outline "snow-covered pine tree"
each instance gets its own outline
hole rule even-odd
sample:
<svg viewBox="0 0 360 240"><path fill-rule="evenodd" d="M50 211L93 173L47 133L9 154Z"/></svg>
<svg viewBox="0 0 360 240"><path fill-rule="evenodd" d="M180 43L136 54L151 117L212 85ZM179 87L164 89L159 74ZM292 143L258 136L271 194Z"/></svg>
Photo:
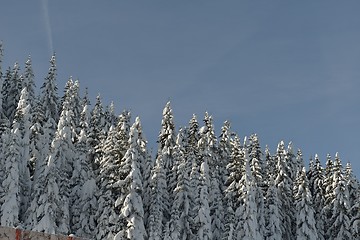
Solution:
<svg viewBox="0 0 360 240"><path fill-rule="evenodd" d="M129 147L125 154L120 166L120 180L114 184L118 185L122 189L115 203L115 208L120 207L120 218L119 220L120 228L119 232L115 235L114 240L126 239L139 240L147 239L147 234L145 230L144 221L144 214L142 198L142 193L143 189L142 182L142 177L140 167L142 161L140 151L141 151L138 140L139 134L137 130L137 126L141 120L137 117L130 130Z"/></svg>
<svg viewBox="0 0 360 240"><path fill-rule="evenodd" d="M275 156L272 155L268 145L266 145L265 148L264 152L265 158L265 164L264 162L265 167L264 176L265 176L264 181L265 179L265 186L264 192L267 192L267 188L271 185L274 184L269 182L270 181L270 177L271 175L275 177L274 172L275 174L276 164L276 160Z"/></svg>
<svg viewBox="0 0 360 240"><path fill-rule="evenodd" d="M107 137L103 145L103 150L104 154L99 163L99 173L97 177L97 182L99 190L98 199L98 209L96 214L96 218L98 223L97 228L96 239L100 240L105 239L111 239L121 230L119 227L119 217L120 213L118 207L115 211L115 202L121 191L119 187L114 185L114 183L119 181L120 177L118 172L120 167L121 159L121 153L119 152L118 131L113 127L111 127Z"/></svg>
<svg viewBox="0 0 360 240"><path fill-rule="evenodd" d="M259 226L259 230L260 236L264 236L266 231L265 226L264 200L265 194L264 192L266 189L264 181L264 163L262 159L262 154L260 145L259 140L257 134L253 134L249 137L248 152L249 160L249 164L251 172L254 185L254 190L255 198L257 213L257 221Z"/></svg>
<svg viewBox="0 0 360 240"><path fill-rule="evenodd" d="M35 85L35 78L33 70L32 65L31 57L29 56L25 63L25 69L23 74L24 80L24 87L26 87L28 93L28 97L30 105L33 106L35 101L36 96L35 91L36 86Z"/></svg>
<svg viewBox="0 0 360 240"><path fill-rule="evenodd" d="M118 120L115 114L115 107L114 102L111 102L110 105L109 105L105 107L104 116L104 131L106 134L111 126L116 126L118 121Z"/></svg>
<svg viewBox="0 0 360 240"><path fill-rule="evenodd" d="M341 160L336 152L334 164L333 179L333 185L332 189L333 193L333 197L330 204L332 210L332 214L329 220L329 228L327 229L327 233L328 239L334 239L338 240L343 239L353 239L350 230L350 226L349 205L349 193L347 184L346 179L343 172Z"/></svg>
<svg viewBox="0 0 360 240"><path fill-rule="evenodd" d="M150 240L162 238L165 225L170 221L170 207L172 203L173 196L173 192L175 188L175 177L171 171L173 167L174 161L173 151L175 146L176 137L175 132L175 128L172 110L169 101L163 110L163 114L160 133L158 139L158 145L159 143L157 154L155 161L155 166L152 171L151 184L152 193L150 194L151 200L151 205L149 213L149 220L147 225L149 233L149 238Z"/></svg>
<svg viewBox="0 0 360 240"><path fill-rule="evenodd" d="M2 89L2 97L3 95L2 104L3 111L9 122L13 121L17 105L18 102L20 97L20 93L22 89L22 83L23 79L20 75L20 68L18 63L16 62L11 70L9 69L6 74L3 84Z"/></svg>
<svg viewBox="0 0 360 240"><path fill-rule="evenodd" d="M48 184L49 179L48 172L48 157L50 153L49 144L51 141L51 137L53 134L53 119L48 119L44 123L41 116L42 113L41 108L38 108L39 111L35 111L33 116L37 118L35 122L31 128L32 134L31 156L31 160L30 160L33 164L34 171L32 177L32 184L30 201L28 209L25 215L25 228L31 230L35 228L36 226L46 232L50 232L53 228L50 223L45 221L52 219L48 216L44 220L45 225L39 225L39 222L44 215L43 210L47 201L47 196L44 191L46 191L45 184ZM50 198L53 203L58 201L56 199ZM52 207L52 204L47 205ZM57 184L55 188L58 188ZM52 187L53 185L48 186Z"/></svg>
<svg viewBox="0 0 360 240"><path fill-rule="evenodd" d="M63 204L61 195L57 181L60 174L55 162L53 160L53 155L50 155L48 163L44 172L43 186L37 186L35 190L39 193L34 197L38 197L37 199L33 199L32 203L29 208L32 212L29 214L28 227L29 230L54 234L58 233L63 234L68 234L68 229L59 227L59 220L64 217L68 219L68 215L67 212L62 213L62 208Z"/></svg>
<svg viewBox="0 0 360 240"><path fill-rule="evenodd" d="M70 93L63 103L62 110L55 135L51 145L51 149L48 160L47 172L45 172L45 188L38 201L43 204L40 213L37 214L43 217L38 217L39 221L35 223L33 230L55 233L68 234L70 230L69 195L71 191L70 186L70 181L73 171L73 164L75 153L75 149L73 143L75 133L74 114L71 107L73 99ZM50 205L48 210L47 205ZM46 222L50 222L47 225Z"/></svg>
<svg viewBox="0 0 360 240"><path fill-rule="evenodd" d="M30 130L31 122L30 105L28 99L28 95L27 88L25 87L21 92L21 94L15 114L12 129L13 136L15 142L18 147L19 154L19 158L18 162L19 166L20 201L20 213L19 217L20 221L23 221L25 216L24 215L28 207L29 200L30 196L31 186L29 167L30 153Z"/></svg>
<svg viewBox="0 0 360 240"><path fill-rule="evenodd" d="M165 219L165 212L168 207L168 200L166 178L166 173L161 159L155 162L154 167L151 172L150 189L151 189L150 194L150 198L149 215L147 224L147 228L149 236L149 240L159 240L163 238L164 225L168 223Z"/></svg>
<svg viewBox="0 0 360 240"><path fill-rule="evenodd" d="M223 239L231 240L232 239L237 239L237 234L235 231L238 224L239 218L235 214L236 210L240 207L241 203L240 198L241 193L239 183L244 173L245 159L244 160L245 154L241 146L239 137L235 136L231 141L231 154L229 162L226 167L228 174L225 184L226 188L224 194L225 194L224 198L225 208L226 206L224 229Z"/></svg>
<svg viewBox="0 0 360 240"><path fill-rule="evenodd" d="M119 119L116 126L117 136L119 156L122 160L126 152L129 147L129 138L131 123L130 124L131 118L131 112L127 110L125 110L119 115L118 119ZM141 134L142 131L140 130L141 126L140 120L138 119L137 118L138 124L138 130ZM142 146L144 146L146 140L142 137L139 141L142 141Z"/></svg>
<svg viewBox="0 0 360 240"><path fill-rule="evenodd" d="M204 119L204 126L200 130L200 139L198 143L199 153L200 157L203 162L207 162L209 169L210 182L208 191L209 197L209 202L211 221L211 230L213 239L220 239L223 231L223 225L219 223L223 217L223 213L224 209L223 204L223 179L221 174L223 170L220 165L219 152L217 144L217 140L214 132L214 128L212 118L206 111Z"/></svg>
<svg viewBox="0 0 360 240"><path fill-rule="evenodd" d="M96 224L95 214L98 208L97 203L96 195L98 191L95 178L90 160L88 157L88 150L87 137L86 139L88 128L87 117L89 114L87 102L84 102L83 108L79 125L80 132L77 138L78 140L75 144L76 154L77 156L74 162L74 169L70 183L72 191L70 197L70 210L71 224L70 226L71 232L78 236L89 238L95 236Z"/></svg>
<svg viewBox="0 0 360 240"><path fill-rule="evenodd" d="M293 232L294 228L294 218L293 199L292 195L293 185L293 181L291 177L293 173L292 174L292 169L290 169L289 161L293 161L289 157L291 153L288 153L285 149L284 142L282 141L278 144L277 151L275 158L276 160L276 166L275 173L276 171L275 183L279 190L279 199L281 203L280 213L281 218L282 226L281 224L282 229L283 239L290 239L294 236Z"/></svg>
<svg viewBox="0 0 360 240"><path fill-rule="evenodd" d="M94 107L91 112L91 115L89 127L89 134L88 138L90 149L89 153L95 175L98 175L100 162L103 156L101 155L103 154L102 150L103 146L106 136L103 130L103 127L105 123L103 108L102 101L100 95L97 95L96 100Z"/></svg>
<svg viewBox="0 0 360 240"><path fill-rule="evenodd" d="M281 218L282 220L281 211L281 203L279 197L279 190L275 184L274 175L274 173L269 173L268 180L268 186L265 199L265 212L266 230L265 239L268 240L277 240L282 238L282 232L281 223L282 225Z"/></svg>
<svg viewBox="0 0 360 240"><path fill-rule="evenodd" d="M235 212L235 217L239 219L235 228L235 233L236 239L251 239L255 240L260 239L264 239L260 232L260 228L258 220L258 215L257 204L255 200L257 194L256 193L260 187L256 185L252 172L250 168L250 162L248 154L248 150L246 147L247 143L244 143L243 156L244 160L242 168L243 172L241 179L238 183L240 196L238 200L240 203Z"/></svg>
<svg viewBox="0 0 360 240"><path fill-rule="evenodd" d="M360 212L359 214L360 208L360 185L358 179L354 176L352 168L350 163L348 162L346 166L345 173L345 178L347 183L349 194L349 214L351 219L350 230L351 228L351 233L354 239L356 239L360 237L360 224L356 222L360 221Z"/></svg>
<svg viewBox="0 0 360 240"><path fill-rule="evenodd" d="M1 101L2 105L1 107L3 114L8 121L8 118L5 112L5 109L7 109L7 99L6 99L10 89L11 79L11 69L9 66L4 73L6 74L2 73L1 91Z"/></svg>
<svg viewBox="0 0 360 240"><path fill-rule="evenodd" d="M351 217L355 215L356 215L356 210L351 208L355 205L355 204L358 198L360 198L360 188L359 190L360 185L359 182L354 175L353 172L351 164L349 162L346 164L345 173L344 171L345 176L346 184L348 188L349 196L349 209L351 210L350 213Z"/></svg>
<svg viewBox="0 0 360 240"><path fill-rule="evenodd" d="M307 179L305 167L303 167L302 171L299 171L294 186L295 209L296 229L296 239L301 240L306 239L310 240L314 240L318 239L318 236L316 227L315 216L314 217L315 211L312 206L312 196L309 187L308 179Z"/></svg>
<svg viewBox="0 0 360 240"><path fill-rule="evenodd" d="M203 160L200 167L200 175L199 184L197 188L198 199L195 203L198 205L197 210L197 215L195 219L194 218L194 223L197 227L196 237L196 239L203 240L208 240L212 239L211 221L209 201L209 192L210 180L209 167L205 158Z"/></svg>
<svg viewBox="0 0 360 240"><path fill-rule="evenodd" d="M143 180L143 188L142 197L143 201L144 217L144 223L146 223L148 218L149 213L148 211L150 203L150 184L151 170L154 166L154 161L152 157L147 148L147 141L145 137L142 129L142 125L139 117L137 117L134 123L138 133L138 139L137 139L139 147L140 170L141 175ZM129 144L125 145L124 146L124 147L128 145ZM122 126L124 123L123 121ZM129 136L129 134L126 135Z"/></svg>
<svg viewBox="0 0 360 240"><path fill-rule="evenodd" d="M350 226L352 231L351 232L354 239L358 239L360 236L360 198L357 198L351 210L353 211L351 212L355 212L351 220L351 226Z"/></svg>
<svg viewBox="0 0 360 240"><path fill-rule="evenodd" d="M225 121L222 127L220 136L218 152L219 156L219 169L220 175L222 178L221 183L222 181L222 185L221 187L224 192L225 188L224 184L226 180L227 172L226 167L229 161L231 154L231 147L230 138L231 134L230 127L231 129L230 122L226 121Z"/></svg>
<svg viewBox="0 0 360 240"><path fill-rule="evenodd" d="M333 186L334 186L333 182L334 168L334 164L330 154L327 154L327 157L325 170L323 183L324 195L324 206L322 210L322 213L325 219L324 226L324 238L326 239L330 239L330 237L327 232L327 230L331 227L330 223L330 219L333 213L333 210L331 205L334 198L334 190Z"/></svg>
<svg viewBox="0 0 360 240"><path fill-rule="evenodd" d="M57 91L58 89L56 81L57 77L56 59L55 54L53 54L50 60L50 65L47 76L46 76L42 86L41 87L41 100L46 118L46 119L49 118L53 119L54 123L54 133L56 129L56 125L59 119L59 99Z"/></svg>
<svg viewBox="0 0 360 240"><path fill-rule="evenodd" d="M72 103L73 110L74 114L74 121L76 126L79 126L79 123L82 111L83 111L82 102L79 91L80 91L80 85L79 80L75 80L71 89ZM76 131L77 134L80 134L78 133L80 132Z"/></svg>
<svg viewBox="0 0 360 240"><path fill-rule="evenodd" d="M185 142L185 158L191 163L190 180L190 187L193 194L190 195L190 211L189 215L191 224L190 225L191 231L191 235L195 237L199 229L199 225L194 223L197 217L199 209L199 199L200 195L199 194L198 187L200 184L200 171L201 161L199 154L198 143L200 138L199 135L199 125L196 116L194 114L189 123L189 125L185 132L186 132L185 137L186 135Z"/></svg>
<svg viewBox="0 0 360 240"><path fill-rule="evenodd" d="M324 202L324 188L323 184L324 180L323 168L321 165L318 155L316 153L314 160L314 162L310 165L308 173L309 184L309 188L311 192L313 199L313 207L315 211L315 222L319 240L324 240L325 231L324 226L326 219L323 212Z"/></svg>
<svg viewBox="0 0 360 240"><path fill-rule="evenodd" d="M1 215L0 222L1 226L16 227L20 224L19 218L20 212L20 197L21 189L20 191L19 173L20 151L19 141L20 137L18 132L11 132L9 128L6 128L1 137L4 145L4 150L3 154L4 160L4 174L2 183L3 193L1 200Z"/></svg>
<svg viewBox="0 0 360 240"><path fill-rule="evenodd" d="M190 183L190 174L192 162L185 157L185 148L184 144L185 140L184 132L180 129L177 136L176 142L176 146L174 149L174 155L175 163L177 163L177 175L177 184L174 190L174 201L171 207L171 218L169 224L169 234L164 238L168 237L168 239L190 239L192 236L190 226L192 222L191 220L190 213L191 209L190 209L192 197L193 192Z"/></svg>

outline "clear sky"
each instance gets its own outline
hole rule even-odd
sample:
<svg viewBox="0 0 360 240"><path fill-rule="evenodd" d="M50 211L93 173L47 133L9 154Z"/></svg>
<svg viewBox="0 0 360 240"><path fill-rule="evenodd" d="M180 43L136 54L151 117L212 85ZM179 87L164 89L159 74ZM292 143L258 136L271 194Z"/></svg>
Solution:
<svg viewBox="0 0 360 240"><path fill-rule="evenodd" d="M92 100L100 92L106 105L113 99L119 113L124 108L131 109L133 116L140 115L149 142L154 146L160 126L162 109L167 101L171 100L177 127L186 125L194 112L201 123L205 110L213 115L217 136L224 121L229 119L233 128L241 137L258 132L262 146L269 145L273 153L279 140L293 141L295 148L301 148L306 160L317 152L324 165L327 152L334 156L337 150L344 163L350 160L358 178L360 174L359 136L360 130L360 1L275 1L195 1L191 0L177 1L101 1L87 0L69 1L13 1L1 1L0 28L0 39L4 42L6 67L17 61L23 66L28 54L32 56L37 86L40 86L47 72L51 52L56 50L59 89L63 88L70 75L79 79L82 88L88 87Z"/></svg>

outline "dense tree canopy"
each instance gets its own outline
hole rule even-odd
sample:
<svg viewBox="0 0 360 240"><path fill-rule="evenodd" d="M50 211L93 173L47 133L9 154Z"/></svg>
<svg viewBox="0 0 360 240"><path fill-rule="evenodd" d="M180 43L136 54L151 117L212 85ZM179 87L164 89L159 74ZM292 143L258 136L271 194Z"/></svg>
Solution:
<svg viewBox="0 0 360 240"><path fill-rule="evenodd" d="M151 156L139 116L132 121L130 112L126 110L116 117L114 104L104 105L98 94L91 109L87 90L82 98L79 80L68 79L62 98L58 97L56 57L51 56L49 70L40 89L36 89L35 78L30 57L26 60L23 74L18 63L4 71L2 45L0 46L0 225L50 233L70 234L93 239L149 239L153 240L170 239L312 239L358 239L360 232L360 185L349 164L343 164L338 153L333 158L328 154L324 168L317 154L311 160L307 171L300 149L296 154L291 143L280 141L275 152L261 146L259 137L255 134L241 139L237 133L231 132L230 123L225 122L218 137L212 123L213 117L206 112L201 125L194 114L186 127L176 129L171 103L166 103L163 112L155 157Z"/></svg>

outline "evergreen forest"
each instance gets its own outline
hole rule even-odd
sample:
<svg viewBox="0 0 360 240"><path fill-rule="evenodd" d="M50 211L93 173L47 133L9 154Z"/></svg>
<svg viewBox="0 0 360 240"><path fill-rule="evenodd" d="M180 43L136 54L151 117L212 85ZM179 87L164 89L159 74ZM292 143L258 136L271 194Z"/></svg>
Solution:
<svg viewBox="0 0 360 240"><path fill-rule="evenodd" d="M301 150L294 149L291 143L279 142L274 152L260 145L259 137L255 134L242 138L231 130L230 122L225 122L216 136L212 116L207 113L199 120L195 114L183 128L176 128L170 102L166 103L163 110L155 154L150 151L143 132L140 117L133 118L127 109L116 115L113 104L103 105L101 97L97 96L91 104L87 91L81 96L79 82L70 78L59 96L57 81L56 55L51 56L48 72L38 90L35 85L35 79L30 56L22 67L17 63L6 69L3 65L3 48L0 44L0 222L1 226L18 227L29 230L57 234L71 234L88 239L181 240L217 240L248 239L261 240L298 239L341 240L360 239L360 194L359 181L353 173L350 163L343 163L339 154L327 155L323 165L318 155L304 161Z"/></svg>

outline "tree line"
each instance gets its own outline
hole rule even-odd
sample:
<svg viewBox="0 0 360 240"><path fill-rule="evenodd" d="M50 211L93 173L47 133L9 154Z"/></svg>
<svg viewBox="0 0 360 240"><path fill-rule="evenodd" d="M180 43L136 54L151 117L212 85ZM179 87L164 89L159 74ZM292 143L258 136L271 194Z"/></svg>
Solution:
<svg viewBox="0 0 360 240"><path fill-rule="evenodd" d="M71 234L92 239L147 239L151 240L202 239L354 239L360 238L360 196L359 181L353 173L349 162L344 166L339 155L327 155L325 167L321 163L320 158L315 154L306 169L301 150L294 150L292 144L279 143L273 154L268 147L262 148L256 133L242 139L233 131L228 121L224 122L219 137L215 133L212 116L206 112L200 124L195 114L184 128L176 128L170 102L166 103L163 111L156 154L149 151L139 116L132 120L130 111L124 110L119 116L115 113L113 103L105 107L98 95L92 108L87 91L81 97L79 81L70 78L64 88L63 95L59 97L57 83L56 55L51 56L49 70L37 95L30 56L26 61L23 71L17 62L6 70L2 69L3 49L0 43L0 207L0 225L50 233Z"/></svg>

